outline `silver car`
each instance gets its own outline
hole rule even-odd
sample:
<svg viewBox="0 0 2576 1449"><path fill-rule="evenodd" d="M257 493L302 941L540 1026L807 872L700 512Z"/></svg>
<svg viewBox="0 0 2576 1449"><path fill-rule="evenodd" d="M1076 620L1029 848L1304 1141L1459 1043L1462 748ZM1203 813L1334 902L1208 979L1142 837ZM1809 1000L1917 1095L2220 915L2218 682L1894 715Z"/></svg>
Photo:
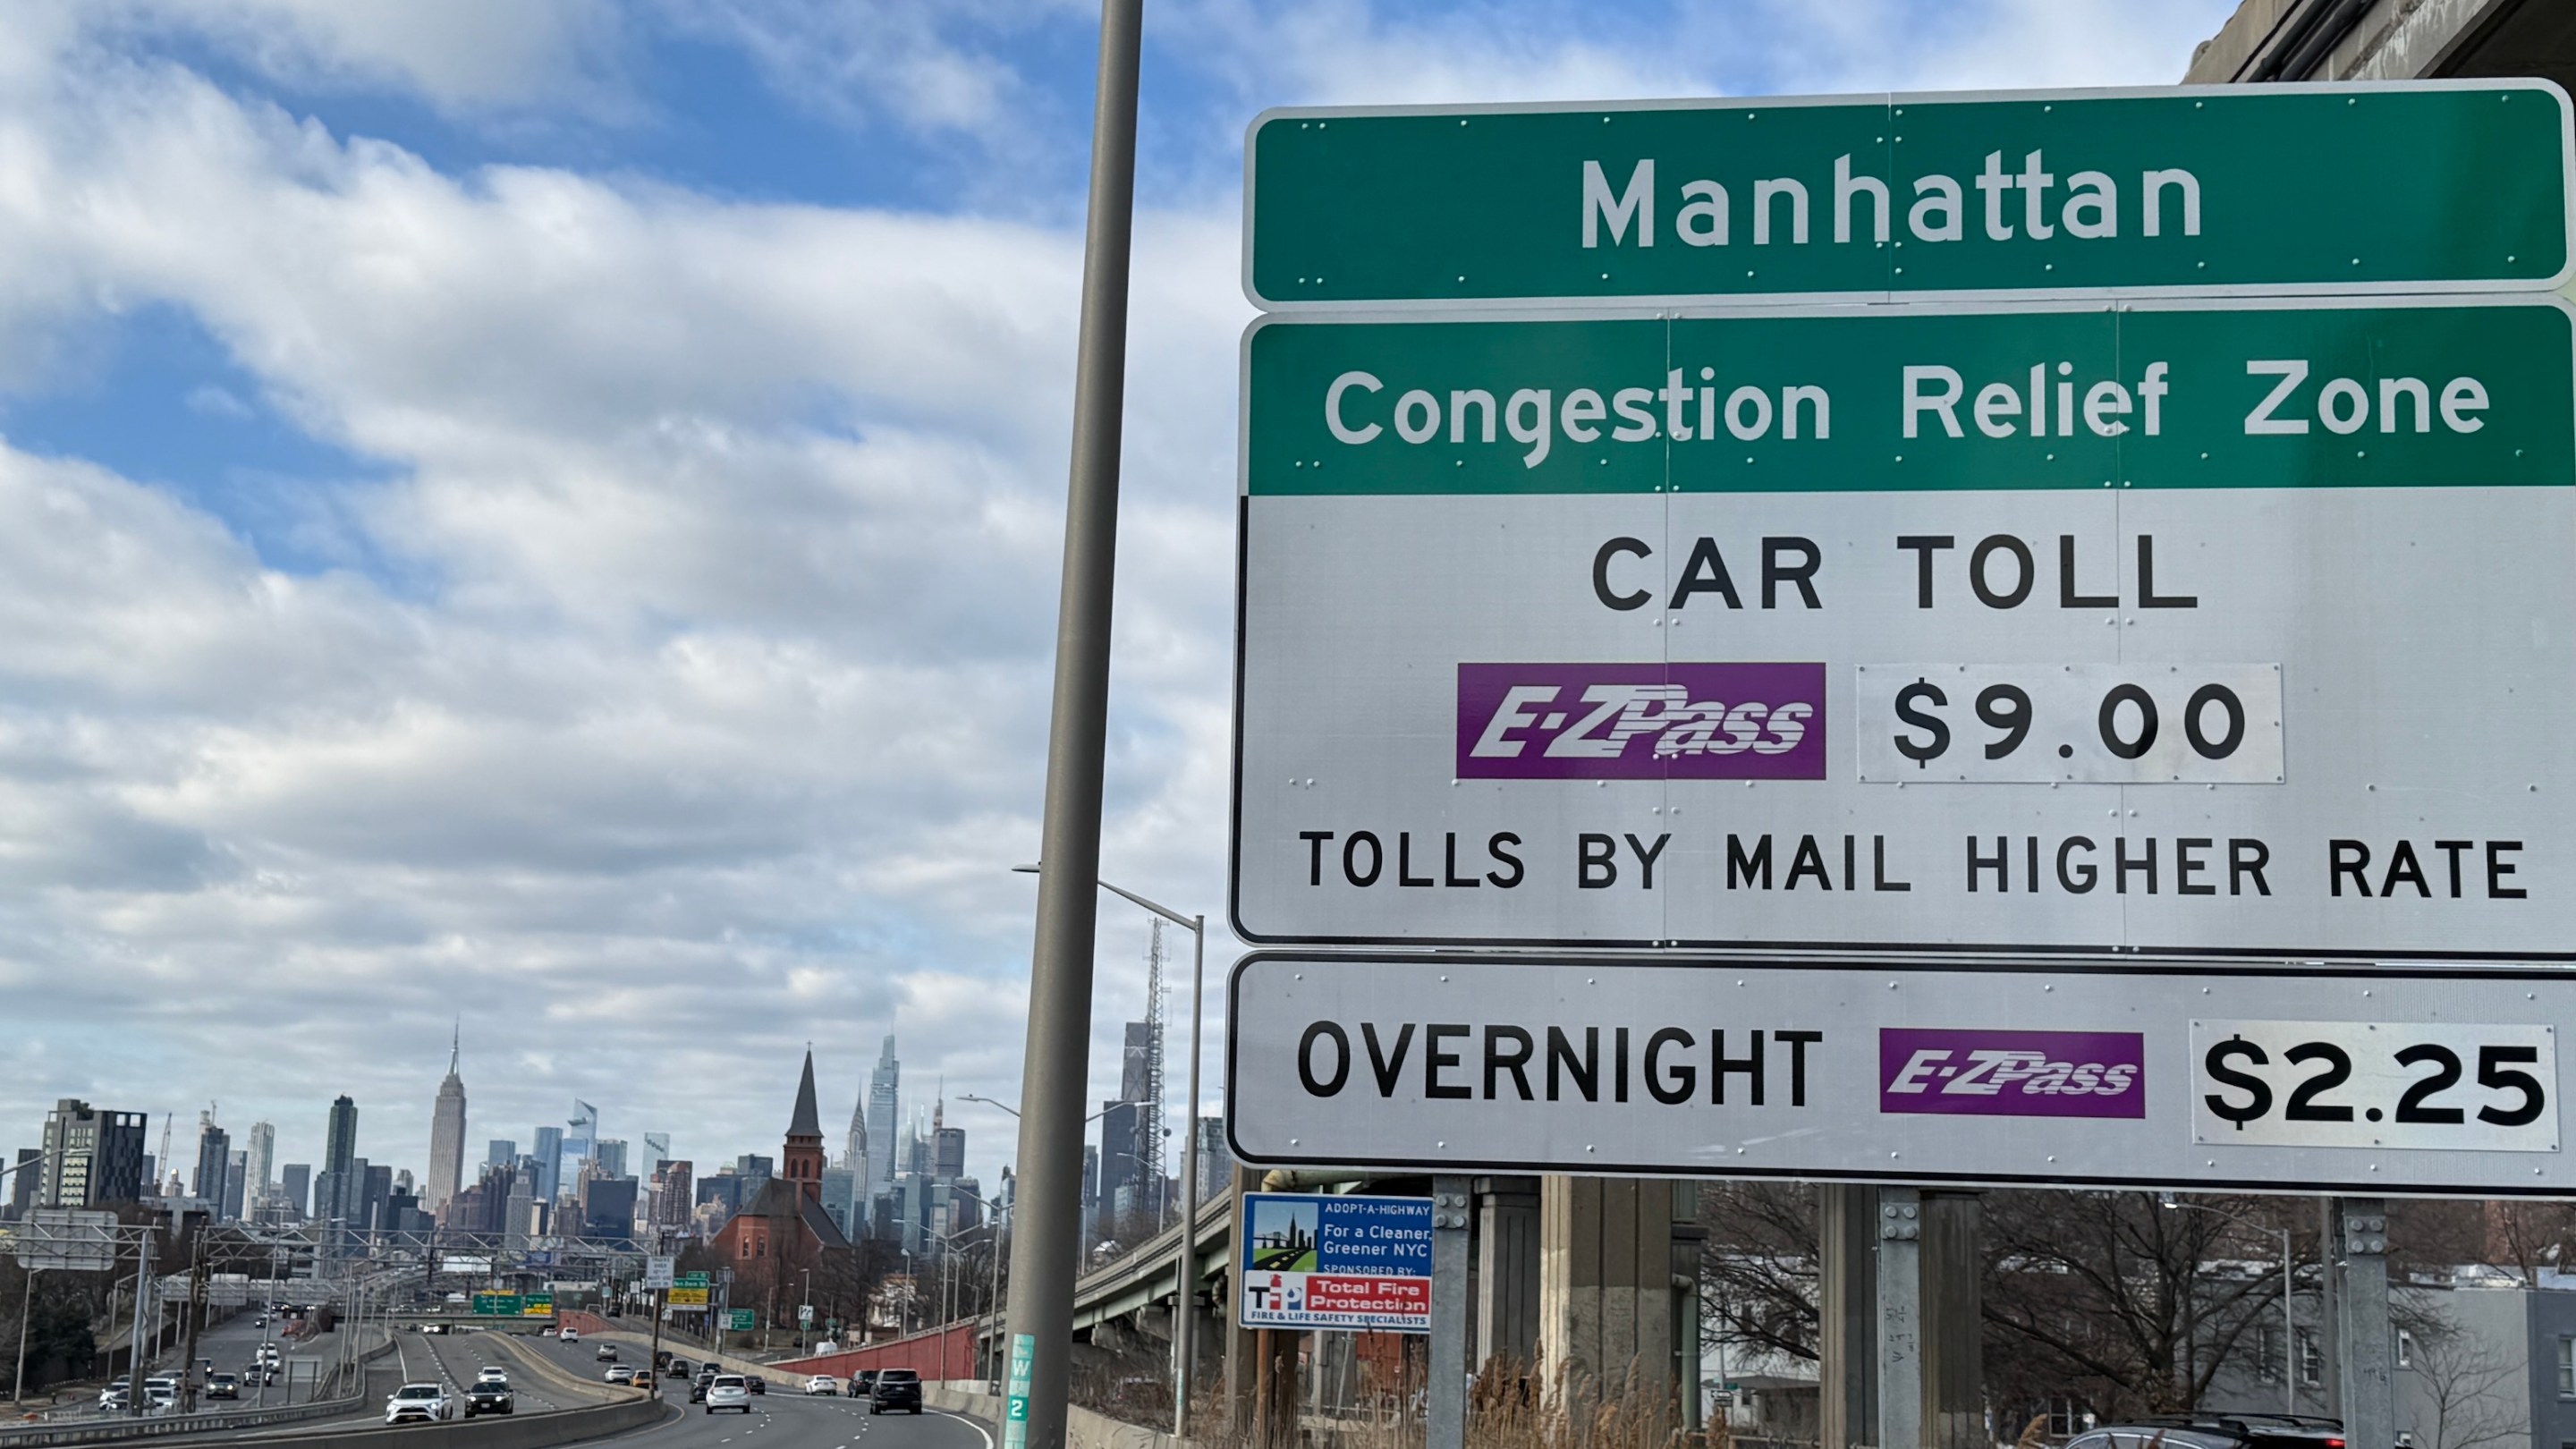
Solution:
<svg viewBox="0 0 2576 1449"><path fill-rule="evenodd" d="M737 1409L747 1415L752 1412L749 1400L750 1395L745 1378L739 1375L726 1374L717 1376L709 1386L705 1399L706 1412L711 1415L720 1408Z"/></svg>

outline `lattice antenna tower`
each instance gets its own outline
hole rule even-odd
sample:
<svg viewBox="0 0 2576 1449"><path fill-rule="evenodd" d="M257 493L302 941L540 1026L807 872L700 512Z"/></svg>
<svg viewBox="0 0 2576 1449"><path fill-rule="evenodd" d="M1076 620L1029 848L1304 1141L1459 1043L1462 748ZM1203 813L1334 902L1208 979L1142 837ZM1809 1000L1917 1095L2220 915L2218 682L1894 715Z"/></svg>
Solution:
<svg viewBox="0 0 2576 1449"><path fill-rule="evenodd" d="M1146 1101L1138 1116L1141 1155L1148 1168L1152 1208L1159 1214L1166 1181L1164 1172L1165 1146L1162 1123L1165 1092L1164 1041L1165 952L1162 920L1158 917L1151 919L1148 951Z"/></svg>

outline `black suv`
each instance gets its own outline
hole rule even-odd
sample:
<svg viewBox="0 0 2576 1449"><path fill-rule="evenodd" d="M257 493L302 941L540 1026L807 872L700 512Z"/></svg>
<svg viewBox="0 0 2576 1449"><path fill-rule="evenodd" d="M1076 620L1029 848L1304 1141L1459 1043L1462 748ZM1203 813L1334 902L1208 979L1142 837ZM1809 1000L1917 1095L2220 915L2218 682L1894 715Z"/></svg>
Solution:
<svg viewBox="0 0 2576 1449"><path fill-rule="evenodd" d="M870 1411L872 1415L894 1410L906 1410L915 1415L921 1414L923 1406L921 1381L916 1370L890 1368L879 1371L870 1392Z"/></svg>
<svg viewBox="0 0 2576 1449"><path fill-rule="evenodd" d="M2315 1416L2261 1413L2203 1413L2144 1416L2131 1421L2098 1427L2071 1440L2065 1449L2222 1449L2347 1449L2341 1421Z"/></svg>
<svg viewBox="0 0 2576 1449"><path fill-rule="evenodd" d="M488 1414L510 1415L514 1409L514 1397L510 1385L504 1380L483 1380L472 1385L466 1390L464 1412L467 1418Z"/></svg>

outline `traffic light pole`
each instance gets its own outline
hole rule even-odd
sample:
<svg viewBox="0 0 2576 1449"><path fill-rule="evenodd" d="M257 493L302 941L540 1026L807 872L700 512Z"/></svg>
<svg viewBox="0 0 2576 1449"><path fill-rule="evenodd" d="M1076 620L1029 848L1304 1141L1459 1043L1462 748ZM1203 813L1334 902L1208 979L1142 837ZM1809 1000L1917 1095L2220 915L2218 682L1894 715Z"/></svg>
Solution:
<svg viewBox="0 0 2576 1449"><path fill-rule="evenodd" d="M1142 0L1103 0L1052 714L1022 1098L1017 1184L1022 1220L1014 1245L1002 1449L1062 1449L1065 1439L1074 1288L1080 1255L1081 1130L1087 1075L1123 405Z"/></svg>

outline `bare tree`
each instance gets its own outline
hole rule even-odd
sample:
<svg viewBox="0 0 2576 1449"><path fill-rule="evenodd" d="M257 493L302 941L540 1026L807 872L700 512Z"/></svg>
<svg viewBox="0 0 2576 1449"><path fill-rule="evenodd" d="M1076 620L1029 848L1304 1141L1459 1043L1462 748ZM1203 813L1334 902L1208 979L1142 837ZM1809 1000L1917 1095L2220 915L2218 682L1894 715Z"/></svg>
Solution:
<svg viewBox="0 0 2576 1449"><path fill-rule="evenodd" d="M1813 1185L1740 1182L1705 1185L1701 1190L1699 1220L1705 1232L1700 1264L1702 1336L1705 1340L1730 1342L1811 1360L1818 1356L1818 1193Z"/></svg>
<svg viewBox="0 0 2576 1449"><path fill-rule="evenodd" d="M2423 1387L2408 1424L2417 1449L2473 1449L2523 1438L2526 1433L2511 1390L2521 1368L2512 1356L2437 1313L2409 1315L2410 1367Z"/></svg>

